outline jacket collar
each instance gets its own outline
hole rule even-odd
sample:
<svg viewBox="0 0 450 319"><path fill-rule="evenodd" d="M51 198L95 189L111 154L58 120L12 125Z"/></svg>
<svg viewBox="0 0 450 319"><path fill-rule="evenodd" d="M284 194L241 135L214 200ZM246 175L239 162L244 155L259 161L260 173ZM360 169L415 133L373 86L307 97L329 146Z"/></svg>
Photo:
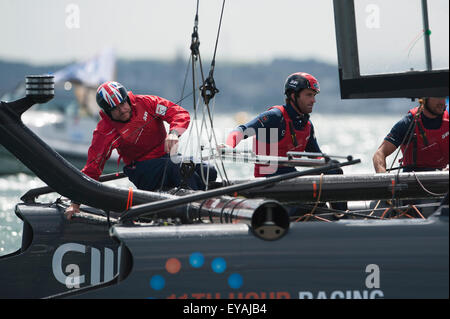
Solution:
<svg viewBox="0 0 450 319"><path fill-rule="evenodd" d="M286 110L288 114L290 119L294 122L307 122L309 119L310 115L308 114L299 114L293 107L290 103L287 103L284 107Z"/></svg>

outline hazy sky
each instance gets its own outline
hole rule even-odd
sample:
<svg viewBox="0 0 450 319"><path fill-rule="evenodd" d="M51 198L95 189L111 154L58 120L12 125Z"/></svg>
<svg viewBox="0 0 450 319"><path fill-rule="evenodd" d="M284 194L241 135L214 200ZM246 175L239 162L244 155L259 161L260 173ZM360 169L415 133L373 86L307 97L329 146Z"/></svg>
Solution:
<svg viewBox="0 0 450 319"><path fill-rule="evenodd" d="M23 61L36 64L62 63L86 59L106 47L114 47L119 58L155 58L172 59L178 55L188 57L197 0L0 0L0 26L1 34L0 59L6 60ZM226 0L218 50L217 59L250 62L269 61L275 57L312 58L337 64L333 6L331 0ZM383 41L389 38L394 39L386 45L374 44L369 39L374 36L373 32L362 38L367 42L371 58L379 59L380 54L388 55L379 50L393 49L391 42L395 44L399 36L405 38L401 48L403 56L414 57L414 50L420 50L423 41L418 41L417 48L410 50L415 44L414 39L422 29L421 18L411 17L410 11L418 11L420 0L356 0L359 19L366 29L377 32ZM220 14L222 0L200 0L199 23L200 48L202 57L207 58L212 56ZM436 49L448 65L448 0L429 0L435 23L433 27L445 28L445 34L434 33L437 40L433 44L444 48ZM392 30L412 19L407 26L412 30L406 35L402 32L390 36ZM387 23L387 18L394 20L394 24ZM402 9L415 3L409 10Z"/></svg>

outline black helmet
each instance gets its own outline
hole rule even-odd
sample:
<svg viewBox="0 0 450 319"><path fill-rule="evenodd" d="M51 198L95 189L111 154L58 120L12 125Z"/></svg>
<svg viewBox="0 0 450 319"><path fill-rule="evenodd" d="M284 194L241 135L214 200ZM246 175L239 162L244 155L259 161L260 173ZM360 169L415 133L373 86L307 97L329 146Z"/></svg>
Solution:
<svg viewBox="0 0 450 319"><path fill-rule="evenodd" d="M111 117L111 111L119 104L124 103L122 102L128 98L127 89L121 84L117 82L112 81L108 81L99 86L97 90L96 99L98 105L104 110L107 115Z"/></svg>
<svg viewBox="0 0 450 319"><path fill-rule="evenodd" d="M313 90L319 93L320 89L319 83L315 77L307 73L300 72L289 75L285 82L285 95L289 95L291 91L296 93L303 89L308 88Z"/></svg>

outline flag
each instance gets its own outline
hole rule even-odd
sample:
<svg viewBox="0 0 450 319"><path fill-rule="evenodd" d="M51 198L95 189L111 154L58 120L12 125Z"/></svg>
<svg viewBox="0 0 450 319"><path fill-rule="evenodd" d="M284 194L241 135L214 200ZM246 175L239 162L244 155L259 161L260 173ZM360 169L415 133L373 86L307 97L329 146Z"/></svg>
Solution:
<svg viewBox="0 0 450 319"><path fill-rule="evenodd" d="M93 57L85 61L70 65L54 73L55 84L56 84L68 81L79 83L86 86L95 87L104 82L109 81L114 79L115 65L115 54L113 49L108 48L103 50Z"/></svg>

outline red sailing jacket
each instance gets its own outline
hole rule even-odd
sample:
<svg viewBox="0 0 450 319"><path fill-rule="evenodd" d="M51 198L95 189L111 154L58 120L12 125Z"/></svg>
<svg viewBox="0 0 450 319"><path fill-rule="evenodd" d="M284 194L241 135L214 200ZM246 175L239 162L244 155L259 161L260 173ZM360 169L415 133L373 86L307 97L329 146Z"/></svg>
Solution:
<svg viewBox="0 0 450 319"><path fill-rule="evenodd" d="M261 141L257 141L255 136L253 140L253 149L256 155L277 156L283 157L287 156L287 152L292 151L303 152L307 146L311 130L311 124L310 120L301 130L296 130L288 113L283 106L277 105L268 109L278 108L281 111L286 124L286 133L282 139L276 144L267 144ZM254 171L254 177L261 177L275 173L278 167L277 165L270 164L272 165L255 164Z"/></svg>
<svg viewBox="0 0 450 319"><path fill-rule="evenodd" d="M164 143L167 135L163 120L170 124L170 130L175 129L179 135L183 133L189 125L190 121L189 113L181 107L161 97L149 95L135 95L128 91L132 112L132 116L129 122L125 123L114 121L102 111L100 111L101 118L93 134L93 138L88 153L87 163L81 171L97 181L103 170L106 161L111 155L112 150L116 149L124 163L128 165L134 162L157 158L167 153L164 150Z"/></svg>
<svg viewBox="0 0 450 319"><path fill-rule="evenodd" d="M416 122L414 135L408 147L402 144L401 149L404 157L400 160L404 166L409 166L427 168L444 169L449 162L449 114L445 110L442 120L441 128L432 130L425 128L419 115L417 119L415 117L418 111L418 106L409 111L413 116Z"/></svg>

